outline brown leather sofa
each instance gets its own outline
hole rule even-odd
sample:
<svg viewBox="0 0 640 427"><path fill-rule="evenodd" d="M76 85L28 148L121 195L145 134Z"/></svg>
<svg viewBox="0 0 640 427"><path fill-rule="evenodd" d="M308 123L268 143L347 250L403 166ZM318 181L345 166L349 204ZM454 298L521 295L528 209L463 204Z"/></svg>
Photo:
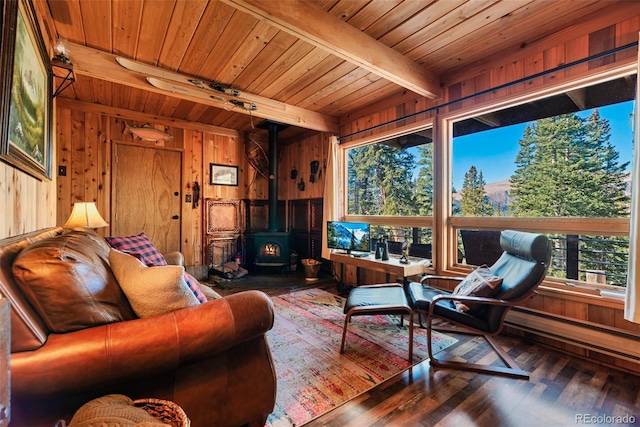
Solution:
<svg viewBox="0 0 640 427"><path fill-rule="evenodd" d="M276 385L275 370L265 334L273 326L274 314L271 299L260 291L246 291L153 317L137 318L109 268L108 244L93 232L70 232L55 228L0 240L0 293L11 301L11 427L52 426L61 418L68 423L76 410L91 399L113 393L123 394L133 399L152 398L171 400L182 407L195 427L251 425L262 426L275 405ZM53 332L48 314L41 315L42 306L32 303L32 291L25 291L24 278L14 276L13 262L24 249L38 247L44 241L48 255L38 262L31 262L29 268L44 274L50 282L72 292L65 297L45 295L44 306L51 307L73 330L66 332ZM93 303L109 312L100 325L85 325L80 317L94 312ZM74 287L85 297L78 299Z"/></svg>

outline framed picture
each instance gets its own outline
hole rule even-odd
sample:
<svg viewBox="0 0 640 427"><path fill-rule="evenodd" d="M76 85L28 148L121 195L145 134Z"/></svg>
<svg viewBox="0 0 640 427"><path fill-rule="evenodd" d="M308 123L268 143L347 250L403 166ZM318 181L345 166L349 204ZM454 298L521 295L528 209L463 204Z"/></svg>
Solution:
<svg viewBox="0 0 640 427"><path fill-rule="evenodd" d="M52 76L46 52L31 3L24 0L7 0L3 6L3 22L0 58L0 66L9 72L2 74L0 85L2 96L0 100L0 159L41 180L50 180L52 160L51 125L51 92Z"/></svg>
<svg viewBox="0 0 640 427"><path fill-rule="evenodd" d="M210 185L219 185L238 186L238 167L226 165L210 163Z"/></svg>

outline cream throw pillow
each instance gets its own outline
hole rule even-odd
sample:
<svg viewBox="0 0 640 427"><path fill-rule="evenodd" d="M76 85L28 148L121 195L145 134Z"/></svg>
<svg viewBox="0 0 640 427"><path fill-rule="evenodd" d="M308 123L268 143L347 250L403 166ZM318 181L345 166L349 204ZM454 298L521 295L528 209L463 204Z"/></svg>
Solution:
<svg viewBox="0 0 640 427"><path fill-rule="evenodd" d="M136 258L134 256L111 249L109 256L110 265L115 277L137 316L141 318L162 314L186 307L199 305L200 303L188 286L184 278L184 268L180 266L169 265L148 267Z"/></svg>
<svg viewBox="0 0 640 427"><path fill-rule="evenodd" d="M482 265L470 273L454 290L453 295L487 297L493 297L499 292L502 282L502 278L494 275L486 265ZM457 310L463 312L476 313L482 308L482 304L468 302L454 301Z"/></svg>

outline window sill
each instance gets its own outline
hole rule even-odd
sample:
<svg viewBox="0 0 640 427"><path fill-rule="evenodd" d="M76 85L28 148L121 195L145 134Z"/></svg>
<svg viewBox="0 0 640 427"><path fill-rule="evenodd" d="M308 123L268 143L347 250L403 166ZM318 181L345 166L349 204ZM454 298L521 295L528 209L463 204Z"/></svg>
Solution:
<svg viewBox="0 0 640 427"><path fill-rule="evenodd" d="M547 283L545 282L537 289L540 295L553 297L568 300L587 303L593 305L618 309L624 309L625 293L613 290L603 290L593 287L568 284Z"/></svg>

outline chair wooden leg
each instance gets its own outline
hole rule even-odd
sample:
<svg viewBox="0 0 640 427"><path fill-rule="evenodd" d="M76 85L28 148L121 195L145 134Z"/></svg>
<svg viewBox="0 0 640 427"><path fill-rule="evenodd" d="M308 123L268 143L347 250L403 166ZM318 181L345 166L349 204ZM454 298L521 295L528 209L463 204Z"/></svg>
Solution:
<svg viewBox="0 0 640 427"><path fill-rule="evenodd" d="M413 315L412 311L409 311L409 322L408 320L409 328L409 359L408 357L409 363L413 363Z"/></svg>
<svg viewBox="0 0 640 427"><path fill-rule="evenodd" d="M342 340L341 345L340 354L343 354L344 353L345 345L345 341L347 330L348 323L350 322L351 315L349 314L347 314L345 318L345 321L343 329Z"/></svg>
<svg viewBox="0 0 640 427"><path fill-rule="evenodd" d="M506 365L506 367L485 365L471 363L459 362L448 360L439 360L433 355L432 346L432 333L433 327L430 317L427 324L427 333L428 353L431 365L437 367L450 368L477 372L503 375L516 378L529 380L529 374L525 371L519 368L516 363L506 352L492 336L483 335L483 336ZM444 330L473 335L479 335L459 329L449 328L438 328L438 330Z"/></svg>

